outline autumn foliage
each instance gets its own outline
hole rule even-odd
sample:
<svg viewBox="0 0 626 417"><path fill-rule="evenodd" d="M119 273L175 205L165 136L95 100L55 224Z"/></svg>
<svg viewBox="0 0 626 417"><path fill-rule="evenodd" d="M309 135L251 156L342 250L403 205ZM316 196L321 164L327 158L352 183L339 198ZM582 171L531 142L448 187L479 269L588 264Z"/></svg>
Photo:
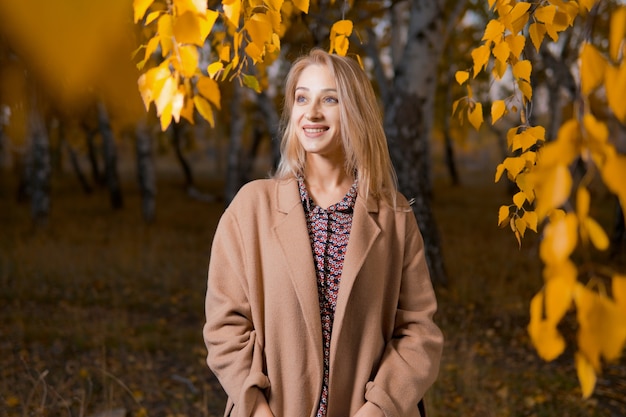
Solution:
<svg viewBox="0 0 626 417"><path fill-rule="evenodd" d="M626 42L626 6L620 6L611 14L607 45L594 45L592 36L585 39L578 54L579 95L574 105L573 117L562 125L556 138L546 138L546 128L529 123L533 100L533 64L527 57L526 48L531 47L539 51L544 42L557 42L562 34L593 18L601 2L593 0L570 1L552 0L533 3L510 0L489 0L489 7L495 14L485 28L481 45L472 50L473 67L455 74L459 84L467 84L468 94L455 102L455 109L477 129L483 124L483 104L474 97L469 80L488 70L493 80L509 80L514 86L514 95L491 102L491 124L510 114L517 114L519 123L508 131L507 142L511 154L496 169L496 183L504 174L519 187L511 204L500 207L498 224L509 225L520 244L527 229L537 232L542 225L543 238L540 245L540 257L544 264L544 286L531 300L528 332L540 356L549 361L561 355L567 345L557 327L567 312L575 307L578 326L576 366L584 398L591 395L603 363L619 359L626 342L626 276L591 262L585 254L595 250L605 251L609 245L608 235L590 213L591 199L590 184L600 179L626 208L626 156L619 154L611 140L611 119L626 125L626 101L623 96L626 86ZM601 102L609 111L607 116L595 113L592 102ZM576 163L584 167L579 179L573 172Z"/></svg>

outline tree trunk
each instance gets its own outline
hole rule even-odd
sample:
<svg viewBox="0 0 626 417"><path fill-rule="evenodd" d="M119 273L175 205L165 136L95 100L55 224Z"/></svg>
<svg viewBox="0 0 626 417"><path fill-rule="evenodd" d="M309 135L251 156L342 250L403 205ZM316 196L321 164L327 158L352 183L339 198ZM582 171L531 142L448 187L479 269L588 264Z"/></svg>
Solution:
<svg viewBox="0 0 626 417"><path fill-rule="evenodd" d="M225 190L225 204L228 205L232 200L242 185L242 172L241 155L243 134L245 125L245 115L241 114L241 87L235 83L233 87L233 95L231 103L230 112L231 119L230 136L227 159L227 166Z"/></svg>
<svg viewBox="0 0 626 417"><path fill-rule="evenodd" d="M279 115L275 105L271 98L267 94L264 90L258 96L258 104L267 126L268 133L271 139L272 161L272 165L274 169L277 168L280 157L280 143L281 139L279 136Z"/></svg>
<svg viewBox="0 0 626 417"><path fill-rule="evenodd" d="M152 139L149 133L145 121L141 121L137 123L136 132L136 147L137 169L137 177L142 199L142 212L144 220L148 223L154 222L155 215L156 180L152 153Z"/></svg>
<svg viewBox="0 0 626 417"><path fill-rule="evenodd" d="M453 186L457 186L460 184L460 180L455 159L453 141L451 134L451 116L446 116L444 119L444 132L445 160L451 180ZM447 113L451 115L453 104L453 88L447 88L444 108ZM450 74L450 79L453 79L454 75Z"/></svg>
<svg viewBox="0 0 626 417"><path fill-rule="evenodd" d="M93 190L82 170L78 157L74 148L63 138L62 142L67 150L73 170L83 190L87 194L92 194Z"/></svg>
<svg viewBox="0 0 626 417"><path fill-rule="evenodd" d="M85 133L88 153L88 158L89 158L92 177L93 182L99 186L104 185L103 175L101 174L96 147L94 141L96 135L98 131L97 129L93 129L83 122L82 127Z"/></svg>
<svg viewBox="0 0 626 417"><path fill-rule="evenodd" d="M413 209L425 241L427 259L433 283L444 285L448 282L443 262L439 232L431 209L432 189L430 156L430 148L429 144L434 114L434 101L436 90L438 65L444 46L443 38L445 18L444 11L445 2L441 0L414 0L411 4L411 10L406 45L401 59L395 63L395 75L393 83L393 91L386 106L385 121L385 128L389 142L390 151L398 176L400 191L410 199L414 199Z"/></svg>
<svg viewBox="0 0 626 417"><path fill-rule="evenodd" d="M45 224L49 215L50 205L50 183L51 167L49 138L41 115L36 93L37 92L33 92L33 98L30 106L29 121L29 125L30 147L27 162L27 193L31 200L31 214L35 224Z"/></svg>
<svg viewBox="0 0 626 417"><path fill-rule="evenodd" d="M102 137L103 147L103 154L105 162L105 171L106 183L109 189L111 206L115 209L119 209L123 207L123 200L117 167L117 153L114 135L113 134L105 105L101 102L98 102L98 125Z"/></svg>
<svg viewBox="0 0 626 417"><path fill-rule="evenodd" d="M174 147L177 159L183 171L184 178L185 184L185 190L188 191L194 187L194 180L193 173L189 164L185 158L182 149L182 141L183 127L178 123L172 123L172 140Z"/></svg>

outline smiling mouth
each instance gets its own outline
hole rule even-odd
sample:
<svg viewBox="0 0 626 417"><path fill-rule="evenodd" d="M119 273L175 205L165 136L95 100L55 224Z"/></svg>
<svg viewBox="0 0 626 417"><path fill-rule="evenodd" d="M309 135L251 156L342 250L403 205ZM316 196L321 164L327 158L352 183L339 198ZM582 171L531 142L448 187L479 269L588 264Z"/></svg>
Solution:
<svg viewBox="0 0 626 417"><path fill-rule="evenodd" d="M329 129L327 128L303 128L303 130L307 133L320 133L324 132Z"/></svg>

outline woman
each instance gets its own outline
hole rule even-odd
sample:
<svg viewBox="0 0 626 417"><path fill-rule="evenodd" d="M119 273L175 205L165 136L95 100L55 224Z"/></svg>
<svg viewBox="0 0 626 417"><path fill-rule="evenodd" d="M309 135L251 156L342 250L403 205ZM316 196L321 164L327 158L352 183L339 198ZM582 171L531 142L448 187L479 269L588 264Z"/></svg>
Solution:
<svg viewBox="0 0 626 417"><path fill-rule="evenodd" d="M228 395L227 416L323 417L420 416L417 404L437 376L443 338L432 317L437 307L425 260L423 242L412 211L404 197L397 192L376 97L365 73L354 60L315 50L294 62L286 81L281 161L273 179L253 181L243 187L222 216L214 238L209 268L204 338L208 351L207 363Z"/></svg>

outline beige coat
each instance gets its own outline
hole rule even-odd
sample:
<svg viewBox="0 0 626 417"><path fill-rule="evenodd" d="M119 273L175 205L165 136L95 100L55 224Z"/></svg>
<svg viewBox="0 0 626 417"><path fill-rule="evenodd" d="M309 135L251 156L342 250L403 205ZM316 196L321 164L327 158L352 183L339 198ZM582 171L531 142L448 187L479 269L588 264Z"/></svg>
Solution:
<svg viewBox="0 0 626 417"><path fill-rule="evenodd" d="M311 417L316 413L321 390L323 362L321 321L314 263L303 209L296 181L257 180L244 186L221 218L213 243L209 268L204 337L208 352L207 363L217 377L229 398L226 415L245 417L250 415L257 389L263 389L275 417ZM331 340L328 417L351 417L367 400L378 405L387 416L418 417L417 403L437 377L443 341L442 333L432 320L436 307L436 301L426 265L423 242L413 214L404 197L399 196L397 210L374 199L365 200L359 196L356 201L351 232L343 269Z"/></svg>

